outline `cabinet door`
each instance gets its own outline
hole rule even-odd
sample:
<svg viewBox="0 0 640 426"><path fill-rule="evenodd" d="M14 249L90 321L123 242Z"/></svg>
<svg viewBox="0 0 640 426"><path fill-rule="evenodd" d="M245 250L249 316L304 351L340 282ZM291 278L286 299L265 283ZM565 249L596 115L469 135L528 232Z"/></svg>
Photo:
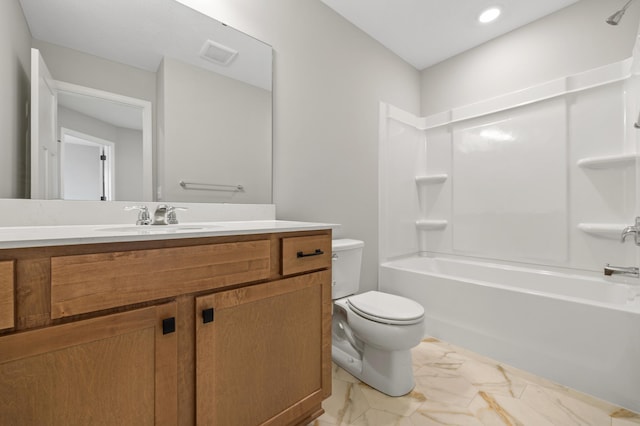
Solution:
<svg viewBox="0 0 640 426"><path fill-rule="evenodd" d="M158 306L19 333L0 338L0 415L2 425L136 425L177 424L176 333L163 334L163 321L176 315L175 302ZM164 323L170 325L170 320Z"/></svg>
<svg viewBox="0 0 640 426"><path fill-rule="evenodd" d="M282 280L199 297L196 301L196 405L198 425L284 425L294 423L321 409L321 402L330 392L331 381L330 360L330 334L331 314L330 271L322 271Z"/></svg>

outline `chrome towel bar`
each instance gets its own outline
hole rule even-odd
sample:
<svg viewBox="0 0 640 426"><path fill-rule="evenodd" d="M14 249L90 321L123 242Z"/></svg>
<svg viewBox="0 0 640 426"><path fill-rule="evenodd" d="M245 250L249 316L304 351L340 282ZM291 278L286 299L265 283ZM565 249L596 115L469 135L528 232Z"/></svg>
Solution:
<svg viewBox="0 0 640 426"><path fill-rule="evenodd" d="M215 184L208 183L186 182L182 180L178 183L183 189L188 190L203 190L216 191L239 192L244 191L244 186L239 184L237 185Z"/></svg>

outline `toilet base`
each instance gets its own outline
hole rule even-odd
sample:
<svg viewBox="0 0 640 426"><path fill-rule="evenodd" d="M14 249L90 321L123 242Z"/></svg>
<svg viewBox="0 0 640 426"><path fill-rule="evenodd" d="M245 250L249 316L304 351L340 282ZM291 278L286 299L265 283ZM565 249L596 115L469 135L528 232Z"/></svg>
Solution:
<svg viewBox="0 0 640 426"><path fill-rule="evenodd" d="M365 345L363 354L361 358L348 353L336 345L332 345L332 360L342 368L366 384L390 396L402 396L412 391L415 385L410 350L394 351L386 351Z"/></svg>
<svg viewBox="0 0 640 426"><path fill-rule="evenodd" d="M348 372L352 375L359 378L362 373L362 369L363 365L362 360L359 356L344 350L334 345L332 347L332 359L335 363Z"/></svg>

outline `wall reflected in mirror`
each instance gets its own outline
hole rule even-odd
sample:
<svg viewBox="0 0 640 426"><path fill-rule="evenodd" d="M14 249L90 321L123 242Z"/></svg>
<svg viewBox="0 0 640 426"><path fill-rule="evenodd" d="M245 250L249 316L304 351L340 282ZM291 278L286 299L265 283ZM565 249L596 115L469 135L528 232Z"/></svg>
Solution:
<svg viewBox="0 0 640 426"><path fill-rule="evenodd" d="M127 0L93 0L87 3L68 0L20 0L32 38L31 45L39 50L55 84L85 88L150 103L151 125L147 134L140 122L140 110L136 113L138 124L111 120L114 105L124 103L112 99L105 104L111 112L98 112L98 102L88 102L90 95L63 91L55 93L56 109L54 131L55 144L39 141L31 148L29 176L32 198L131 200L160 200L196 202L271 203L272 163L272 89L271 85L272 49L266 44L172 0L159 0L152 2L131 2ZM49 166L43 167L34 152L49 159ZM99 161L92 159L95 153L108 159ZM149 137L148 150L139 140ZM31 136L38 138L40 132L31 130ZM180 181L203 185L180 185ZM50 151L42 155L43 146ZM58 146L54 161L52 152Z"/></svg>

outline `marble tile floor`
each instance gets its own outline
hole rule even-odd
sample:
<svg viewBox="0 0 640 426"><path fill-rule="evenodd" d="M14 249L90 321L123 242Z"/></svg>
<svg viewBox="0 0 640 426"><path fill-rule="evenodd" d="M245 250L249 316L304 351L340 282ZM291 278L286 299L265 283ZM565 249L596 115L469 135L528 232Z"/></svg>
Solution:
<svg viewBox="0 0 640 426"><path fill-rule="evenodd" d="M364 384L334 364L332 396L323 403L325 414L309 425L318 426L425 426L429 425L564 426L640 426L640 415L531 374L497 362L466 350L432 338L422 341L412 352L416 388L406 396L394 398L385 395Z"/></svg>

